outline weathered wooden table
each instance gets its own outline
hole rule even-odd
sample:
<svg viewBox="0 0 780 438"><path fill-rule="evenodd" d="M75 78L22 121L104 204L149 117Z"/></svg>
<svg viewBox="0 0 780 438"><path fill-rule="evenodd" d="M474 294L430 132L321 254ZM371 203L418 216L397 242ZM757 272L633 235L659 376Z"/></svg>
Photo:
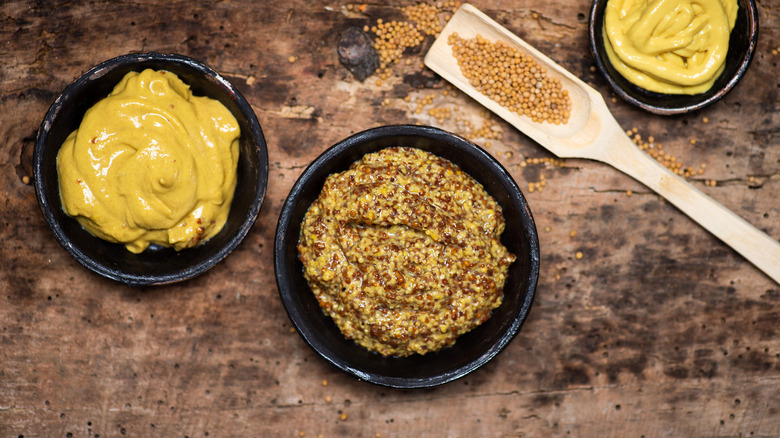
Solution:
<svg viewBox="0 0 780 438"><path fill-rule="evenodd" d="M207 1L74 2L7 0L0 6L0 377L0 437L212 436L648 436L780 436L780 287L669 204L633 180L599 163L571 160L555 165L546 151L457 92L420 66L426 45L409 50L391 78L357 81L338 61L336 45L344 28L403 18L398 8L410 2L357 4L295 0L287 2ZM542 267L538 293L528 322L506 350L488 365L461 380L430 390L397 391L354 380L326 364L295 334L278 298L272 265L273 234L282 202L301 170L325 148L356 131L394 122L431 124L467 136L494 154L524 187L540 232ZM97 63L121 54L150 50L184 54L203 61L233 82L253 106L268 140L271 167L268 190L261 215L248 237L231 256L201 277L170 287L129 288L102 278L83 268L57 243L39 211L30 178L33 143L45 111L66 85ZM620 124L660 143L668 154L698 170L689 181L776 239L780 237L780 54L780 3L760 1L761 34L756 57L744 80L724 100L699 113L673 117L655 116L618 101L593 66L586 35L589 0L477 1L473 3L603 93ZM476 130L484 124L500 132L500 138L486 138ZM428 110L446 107L452 112L438 120Z"/></svg>

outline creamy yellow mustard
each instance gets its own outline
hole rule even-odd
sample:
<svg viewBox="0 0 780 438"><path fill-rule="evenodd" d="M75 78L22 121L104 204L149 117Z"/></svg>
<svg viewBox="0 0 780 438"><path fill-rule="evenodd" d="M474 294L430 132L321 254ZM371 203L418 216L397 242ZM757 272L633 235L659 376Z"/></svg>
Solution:
<svg viewBox="0 0 780 438"><path fill-rule="evenodd" d="M124 244L129 252L140 253L153 243L179 250L192 247L216 235L225 225L235 188L240 130L236 119L224 105L213 99L193 95L188 85L171 72L148 70L128 73L107 97L97 103L87 111L78 129L69 135L58 154L57 164L62 204L66 213L76 218L85 229L104 240Z"/></svg>
<svg viewBox="0 0 780 438"><path fill-rule="evenodd" d="M608 58L617 71L628 80L638 86L651 91L670 94L697 94L709 90L724 68L730 34L734 26L738 9L737 0L609 0L605 9L603 37Z"/></svg>

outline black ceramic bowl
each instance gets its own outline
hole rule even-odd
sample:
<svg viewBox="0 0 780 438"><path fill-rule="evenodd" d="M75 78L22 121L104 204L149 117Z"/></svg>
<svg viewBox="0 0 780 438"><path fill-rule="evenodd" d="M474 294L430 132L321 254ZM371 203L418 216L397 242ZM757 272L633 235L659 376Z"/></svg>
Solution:
<svg viewBox="0 0 780 438"><path fill-rule="evenodd" d="M328 362L350 375L375 384L400 388L430 387L446 383L463 376L482 366L502 350L518 332L526 319L534 296L539 270L539 249L537 231L527 202L511 176L491 155L465 139L432 127L402 125L375 128L354 135L329 148L304 171L293 187L282 209L276 232L274 250L276 277L282 301L292 322L305 341ZM328 175L345 170L364 155L390 146L406 146L419 148L448 159L476 179L501 206L506 220L506 229L501 241L518 259L510 266L502 305L493 311L491 318L482 325L458 338L454 345L433 353L403 357L386 357L369 351L344 337L335 324L320 308L304 277L297 249L301 223L309 207L318 196Z"/></svg>
<svg viewBox="0 0 780 438"><path fill-rule="evenodd" d="M83 265L96 273L129 285L163 284L185 280L204 272L226 257L240 243L254 223L259 213L267 184L268 164L266 143L260 126L250 105L230 83L212 69L188 57L170 54L146 53L124 55L104 62L88 71L65 89L47 112L38 133L34 154L34 179L37 197L44 216L59 243ZM60 200L56 160L59 149L67 136L78 127L87 109L109 94L115 85L130 71L140 71L146 68L165 70L177 74L191 89L195 95L206 96L218 100L233 113L240 125L240 154L237 172L237 185L227 222L221 232L197 247L180 251L153 245L141 254L130 253L120 244L109 243L90 234L74 219L65 214Z"/></svg>
<svg viewBox="0 0 780 438"><path fill-rule="evenodd" d="M710 89L706 92L694 95L679 95L651 92L635 85L624 78L619 72L614 69L607 56L604 46L603 34L604 16L607 0L594 0L591 8L589 20L589 35L591 50L598 68L618 95L625 100L650 112L665 115L680 114L695 111L712 104L724 97L738 82L743 77L753 58L758 40L758 15L755 0L737 0L739 9L735 25L730 38L725 69Z"/></svg>

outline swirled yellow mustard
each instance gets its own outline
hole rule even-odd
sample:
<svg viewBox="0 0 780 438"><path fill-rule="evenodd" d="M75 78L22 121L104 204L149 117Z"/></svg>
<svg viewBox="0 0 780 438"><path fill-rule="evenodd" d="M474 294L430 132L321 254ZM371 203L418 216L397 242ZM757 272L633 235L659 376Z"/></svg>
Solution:
<svg viewBox="0 0 780 438"><path fill-rule="evenodd" d="M738 9L737 0L608 0L605 10L603 36L608 58L617 71L628 80L638 86L651 91L670 94L697 94L709 90L724 68L731 30L734 26Z"/></svg>
<svg viewBox="0 0 780 438"><path fill-rule="evenodd" d="M188 85L173 73L148 69L141 72L129 72L116 86L111 93L88 110L77 130L69 135L58 154L57 165L62 204L66 213L76 218L85 229L104 240L123 244L132 253L142 252L152 243L180 250L194 246L216 235L226 222L235 189L240 130L236 119L223 104L207 97L194 96Z"/></svg>

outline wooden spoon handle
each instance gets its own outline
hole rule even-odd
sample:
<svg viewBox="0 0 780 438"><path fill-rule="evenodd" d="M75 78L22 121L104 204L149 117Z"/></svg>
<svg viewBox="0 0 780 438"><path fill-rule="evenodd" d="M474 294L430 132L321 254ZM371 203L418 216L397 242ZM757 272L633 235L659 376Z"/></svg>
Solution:
<svg viewBox="0 0 780 438"><path fill-rule="evenodd" d="M637 148L616 123L609 140L613 143L603 155L597 158L636 179L662 196L694 220L743 256L780 285L780 244L775 240L711 198Z"/></svg>

